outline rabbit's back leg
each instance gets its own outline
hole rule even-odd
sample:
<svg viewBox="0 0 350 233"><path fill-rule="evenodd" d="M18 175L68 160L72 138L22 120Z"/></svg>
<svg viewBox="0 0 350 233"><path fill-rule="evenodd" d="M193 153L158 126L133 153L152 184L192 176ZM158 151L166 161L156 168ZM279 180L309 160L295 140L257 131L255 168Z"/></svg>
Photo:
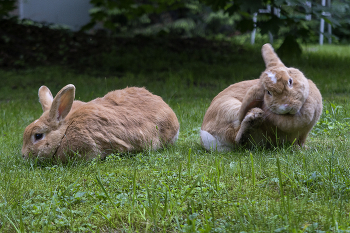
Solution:
<svg viewBox="0 0 350 233"><path fill-rule="evenodd" d="M250 137L250 133L254 131L254 129L258 127L263 121L263 116L264 112L262 109L258 108L252 108L246 115L241 123L241 125L235 139L236 144L243 144Z"/></svg>

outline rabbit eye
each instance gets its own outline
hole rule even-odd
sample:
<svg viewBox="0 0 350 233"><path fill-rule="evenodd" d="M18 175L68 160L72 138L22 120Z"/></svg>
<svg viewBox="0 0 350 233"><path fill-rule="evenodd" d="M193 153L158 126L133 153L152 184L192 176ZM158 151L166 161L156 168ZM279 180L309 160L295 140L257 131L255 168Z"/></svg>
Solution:
<svg viewBox="0 0 350 233"><path fill-rule="evenodd" d="M271 92L267 90L267 94L271 96L272 96L272 93Z"/></svg>
<svg viewBox="0 0 350 233"><path fill-rule="evenodd" d="M288 82L289 85L291 86L293 84L293 80L290 78Z"/></svg>
<svg viewBox="0 0 350 233"><path fill-rule="evenodd" d="M43 134L35 134L34 137L36 141L42 139L43 138Z"/></svg>

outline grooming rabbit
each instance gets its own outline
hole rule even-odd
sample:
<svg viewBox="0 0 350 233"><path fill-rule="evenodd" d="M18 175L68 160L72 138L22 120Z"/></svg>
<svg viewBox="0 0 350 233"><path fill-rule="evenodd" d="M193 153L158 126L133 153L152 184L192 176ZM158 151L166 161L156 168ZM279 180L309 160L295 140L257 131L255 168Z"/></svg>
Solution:
<svg viewBox="0 0 350 233"><path fill-rule="evenodd" d="M309 133L321 115L322 109L322 97L316 85L310 80L305 78L302 72L294 68L289 68L284 65L278 57L269 43L262 46L262 55L267 69L262 73L259 79L239 82L230 86L221 92L214 98L205 115L200 133L202 145L208 150L214 150L225 151L230 150L238 145L249 145L275 146L280 143L289 142L303 146Z"/></svg>
<svg viewBox="0 0 350 233"><path fill-rule="evenodd" d="M121 152L140 151L146 149L158 149L168 144L173 144L177 139L179 131L179 125L177 117L171 108L158 96L152 94L144 88L131 87L110 92L101 98L98 98L86 103L79 101L74 101L75 93L75 89L74 85L70 84L61 89L54 99L49 89L45 86L40 87L38 95L43 109L43 113L41 117L26 127L23 137L23 144L22 153L24 158L32 157L45 158L55 158L64 161L69 157L77 155L86 159L90 159L100 155L102 158L115 151Z"/></svg>

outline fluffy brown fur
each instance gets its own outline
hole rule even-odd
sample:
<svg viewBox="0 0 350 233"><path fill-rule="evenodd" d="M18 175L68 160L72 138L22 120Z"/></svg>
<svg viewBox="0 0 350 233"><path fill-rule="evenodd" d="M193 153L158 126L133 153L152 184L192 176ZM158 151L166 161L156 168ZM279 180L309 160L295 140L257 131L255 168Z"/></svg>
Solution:
<svg viewBox="0 0 350 233"><path fill-rule="evenodd" d="M57 158L64 161L70 156L78 155L87 159L93 158L99 155L103 158L107 155L115 151L121 152L138 151L146 149L159 149L165 145L174 143L177 139L179 128L178 120L175 114L169 106L158 96L152 94L144 88L131 87L110 92L102 98L98 98L86 103L79 101L74 101L75 91L75 87L70 84L63 88L53 100L51 92L47 87L43 86L39 89L39 99L44 112L40 118L29 125L24 132L22 153L24 158L32 157L47 158Z"/></svg>
<svg viewBox="0 0 350 233"><path fill-rule="evenodd" d="M310 80L306 79L302 72L294 68L287 68L278 57L270 44L265 44L262 48L262 55L266 66L266 70L261 75L259 79L240 82L232 85L225 89L214 98L205 115L201 130L201 141L203 146L209 150L229 150L238 145L275 145L286 142L294 143L303 146L309 133L321 115L322 109L322 96L314 83Z"/></svg>

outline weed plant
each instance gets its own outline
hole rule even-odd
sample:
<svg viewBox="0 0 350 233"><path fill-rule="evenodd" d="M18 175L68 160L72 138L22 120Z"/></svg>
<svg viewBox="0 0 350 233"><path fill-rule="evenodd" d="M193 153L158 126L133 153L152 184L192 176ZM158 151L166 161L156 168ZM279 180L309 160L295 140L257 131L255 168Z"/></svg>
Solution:
<svg viewBox="0 0 350 233"><path fill-rule="evenodd" d="M264 67L259 47L242 47L233 45L228 51L199 50L179 52L143 48L100 55L101 64L88 68L82 73L62 67L43 67L21 70L0 70L1 83L0 94L0 232L9 232L215 232L350 232L350 181L349 142L350 130L349 123L350 63L349 46L307 46L302 57L297 60L284 60L286 65L297 67L316 83L324 98L324 110L320 120L310 134L306 144L307 148L298 149L288 146L270 149L258 148L247 149L241 148L228 153L207 152L200 146L198 134L204 114L213 97L230 84L242 80L258 78ZM176 145L157 151L146 151L136 154L112 154L104 160L81 161L73 159L66 164L33 160L24 161L21 156L22 136L25 127L41 115L41 107L38 102L37 91L41 85L47 85L54 95L67 83L73 83L76 87L76 99L87 101L102 95L111 90L132 86L144 86L155 94L160 95L173 109L177 115L181 126L180 136Z"/></svg>

